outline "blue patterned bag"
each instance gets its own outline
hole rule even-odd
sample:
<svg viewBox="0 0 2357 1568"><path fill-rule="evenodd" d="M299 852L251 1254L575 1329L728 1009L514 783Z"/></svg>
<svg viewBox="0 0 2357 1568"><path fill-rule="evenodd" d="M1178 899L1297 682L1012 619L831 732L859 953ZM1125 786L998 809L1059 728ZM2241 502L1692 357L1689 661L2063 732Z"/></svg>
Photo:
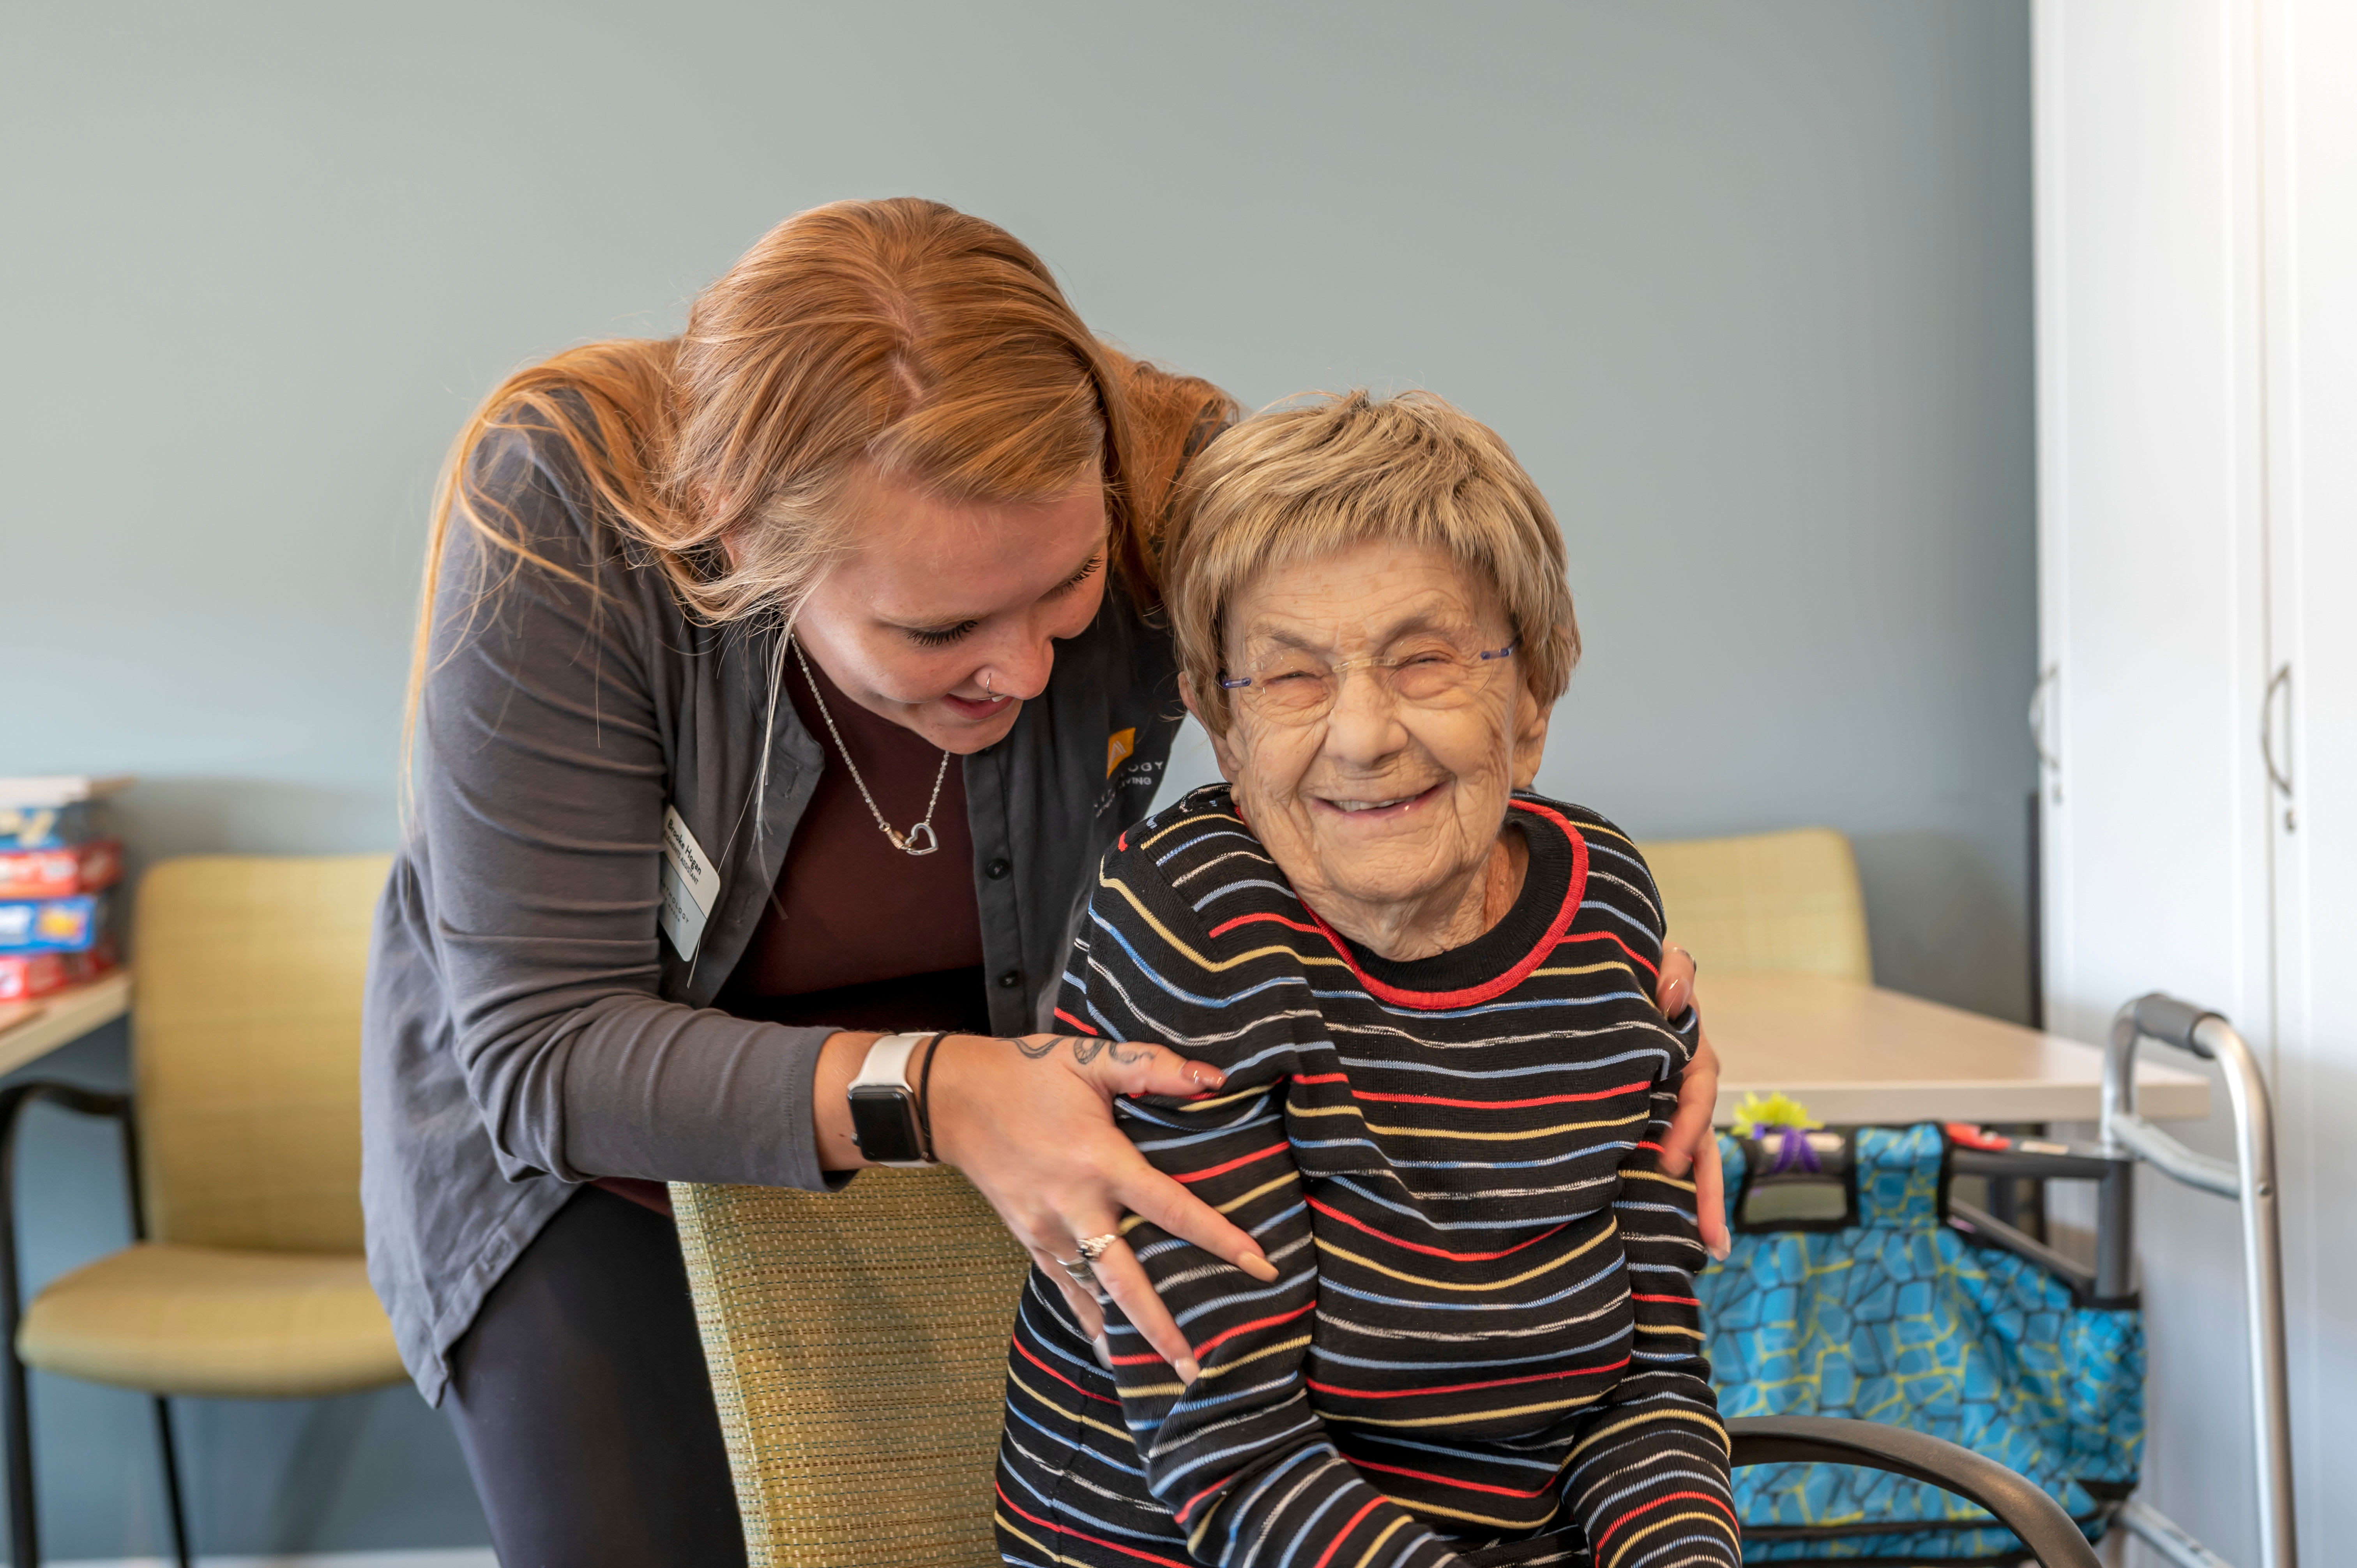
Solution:
<svg viewBox="0 0 2357 1568"><path fill-rule="evenodd" d="M1959 1443L2037 1481L2096 1540L2136 1482L2143 1432L2144 1346L2138 1312L2078 1305L2066 1283L2009 1252L1975 1245L1946 1223L1945 1140L1936 1125L1862 1129L1840 1142L1822 1133L1804 1141L1825 1149L1831 1174L1791 1133L1770 1169L1747 1169L1747 1144L1723 1135L1731 1225L1747 1189L1808 1175L1776 1202L1753 1201L1728 1260L1698 1278L1708 1350L1723 1416L1824 1415L1896 1423ZM1975 1505L1905 1477L1839 1466L1782 1465L1744 1467L1733 1478L1748 1561L1931 1563L2018 1560L2025 1549ZM1763 1229L1762 1210L1799 1216L1785 1228Z"/></svg>

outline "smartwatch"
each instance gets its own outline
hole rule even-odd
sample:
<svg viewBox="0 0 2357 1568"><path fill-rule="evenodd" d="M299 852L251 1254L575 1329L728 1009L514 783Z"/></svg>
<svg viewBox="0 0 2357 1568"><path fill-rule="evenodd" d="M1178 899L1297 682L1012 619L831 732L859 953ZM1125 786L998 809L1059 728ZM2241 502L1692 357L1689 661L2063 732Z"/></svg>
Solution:
<svg viewBox="0 0 2357 1568"><path fill-rule="evenodd" d="M918 1047L935 1035L903 1034L882 1036L870 1047L858 1072L848 1087L848 1101L855 1140L864 1158L884 1166L917 1167L935 1164L920 1122L918 1093L908 1081L907 1066Z"/></svg>

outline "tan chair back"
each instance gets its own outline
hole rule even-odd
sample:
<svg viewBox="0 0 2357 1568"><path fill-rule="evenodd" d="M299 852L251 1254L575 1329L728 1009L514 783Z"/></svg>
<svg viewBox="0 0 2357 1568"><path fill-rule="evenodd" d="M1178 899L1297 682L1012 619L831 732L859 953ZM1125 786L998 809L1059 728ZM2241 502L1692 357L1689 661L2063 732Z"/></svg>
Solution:
<svg viewBox="0 0 2357 1568"><path fill-rule="evenodd" d="M358 1253L364 1248L360 1179L359 1051L361 997L373 908L387 878L387 855L328 858L208 856L171 860L154 866L140 884L133 937L135 1080L149 1236L159 1241L277 1251Z"/></svg>
<svg viewBox="0 0 2357 1568"><path fill-rule="evenodd" d="M1640 845L1663 897L1670 938L1694 952L1705 983L1713 972L1807 971L1870 984L1872 969L1865 912L1854 855L1846 836L1820 827L1738 837L1650 843Z"/></svg>
<svg viewBox="0 0 2357 1568"><path fill-rule="evenodd" d="M676 1183L671 1187L753 1568L965 1568L999 1560L993 1531L992 1471L1000 1432L1010 1328L1028 1261L985 1203L954 1170L866 1170L839 1195Z"/></svg>

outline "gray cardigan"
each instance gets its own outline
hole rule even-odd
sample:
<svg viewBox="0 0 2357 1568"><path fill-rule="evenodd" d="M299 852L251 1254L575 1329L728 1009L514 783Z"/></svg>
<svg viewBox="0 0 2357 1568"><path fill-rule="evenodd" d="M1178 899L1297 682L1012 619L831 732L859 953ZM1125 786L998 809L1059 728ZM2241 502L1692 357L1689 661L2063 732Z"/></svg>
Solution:
<svg viewBox="0 0 2357 1568"><path fill-rule="evenodd" d="M412 822L382 899L373 933L362 1036L363 1164L370 1275L420 1391L437 1403L447 1380L447 1353L504 1271L583 1179L600 1175L824 1188L810 1113L817 1050L829 1031L737 1019L709 1007L749 940L828 754L771 688L777 629L698 626L682 611L662 572L592 517L584 479L559 442L539 433L496 436L477 455L477 492L507 504L533 548L596 587L526 565L511 578L468 529L453 525L445 551L419 732L423 770ZM963 761L993 1029L1003 1036L1037 1029L1051 1000L1089 873L1123 826L1143 815L1159 782L1180 713L1169 641L1114 584L1095 623L1059 647L1050 684L999 744ZM692 961L658 929L666 805L708 854L718 886Z"/></svg>

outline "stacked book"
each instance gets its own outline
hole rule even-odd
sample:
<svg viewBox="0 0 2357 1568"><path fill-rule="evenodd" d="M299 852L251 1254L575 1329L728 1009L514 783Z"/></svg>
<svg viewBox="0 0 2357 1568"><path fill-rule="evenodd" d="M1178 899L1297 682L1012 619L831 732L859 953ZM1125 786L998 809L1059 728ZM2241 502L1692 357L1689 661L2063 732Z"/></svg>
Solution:
<svg viewBox="0 0 2357 1568"><path fill-rule="evenodd" d="M122 873L122 847L106 822L106 799L131 782L127 778L53 777L0 779L0 1003L27 1000L98 977L118 961L113 891Z"/></svg>

